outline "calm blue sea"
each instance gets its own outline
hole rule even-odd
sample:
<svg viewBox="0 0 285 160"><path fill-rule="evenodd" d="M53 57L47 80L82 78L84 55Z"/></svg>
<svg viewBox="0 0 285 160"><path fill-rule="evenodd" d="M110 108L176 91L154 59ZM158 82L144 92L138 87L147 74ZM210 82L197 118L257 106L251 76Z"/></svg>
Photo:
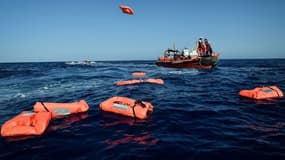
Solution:
<svg viewBox="0 0 285 160"><path fill-rule="evenodd" d="M261 60L221 60L216 68L210 70L165 68L156 66L154 61L132 61L98 62L94 65L68 65L63 62L51 63L0 63L0 125L24 110L31 110L36 101L53 102L71 102L84 99L88 102L90 109L88 113L73 115L51 121L45 133L41 136L10 138L0 138L0 159L15 160L37 159L46 160L55 160L70 159L74 160L97 159L125 160L130 159L162 160L169 159L177 160L181 159L242 160L248 159L269 160L285 159L285 98L268 101L257 101L239 97L238 92L243 89L249 89L259 86L276 85L285 92L285 60L271 59ZM99 111L99 103L113 96L125 96L151 102L154 106L154 111L147 120L137 120ZM146 71L148 77L164 79L165 85L143 84L118 87L114 84L121 80L132 79L132 71Z"/></svg>

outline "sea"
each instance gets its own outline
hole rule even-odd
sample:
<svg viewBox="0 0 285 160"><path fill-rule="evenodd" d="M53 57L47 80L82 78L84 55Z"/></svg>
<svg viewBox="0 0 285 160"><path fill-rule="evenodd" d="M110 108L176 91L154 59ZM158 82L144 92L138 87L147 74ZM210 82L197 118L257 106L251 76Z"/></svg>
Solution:
<svg viewBox="0 0 285 160"><path fill-rule="evenodd" d="M275 85L285 92L285 59L246 59L225 60L221 59L214 69L180 69L159 67L155 65L155 61L99 61L91 65L76 64L72 65L64 62L16 63L0 63L0 122L1 126L7 121L23 111L32 111L35 102L54 102L67 103L82 100L86 100L90 107L89 112L52 119L43 135L39 136L13 137L0 137L0 160L60 160L64 159L69 160L127 160L131 159L140 160L274 160L285 160L285 99L256 100L239 97L239 90L250 89L261 86ZM147 120L140 120L101 111L98 104L113 96L122 96L149 102L154 106L154 111L148 115ZM164 80L164 85L144 83L135 85L116 86L116 82L123 80L138 79L145 79L148 78L160 78ZM147 73L145 77L133 77L131 72L142 71Z"/></svg>

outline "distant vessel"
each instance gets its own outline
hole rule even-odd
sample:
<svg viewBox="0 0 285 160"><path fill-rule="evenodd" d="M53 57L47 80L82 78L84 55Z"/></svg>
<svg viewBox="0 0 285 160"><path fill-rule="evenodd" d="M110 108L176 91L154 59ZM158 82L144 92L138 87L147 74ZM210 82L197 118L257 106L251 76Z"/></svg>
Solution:
<svg viewBox="0 0 285 160"><path fill-rule="evenodd" d="M69 62L65 62L65 64L70 65L76 65L81 63L78 61L67 61Z"/></svg>
<svg viewBox="0 0 285 160"><path fill-rule="evenodd" d="M166 67L179 68L203 68L208 69L212 68L218 63L219 53L212 53L208 55L204 55L202 56L197 54L196 50L193 50L191 53L190 50L188 48L184 48L181 55L180 50L174 49L168 49L165 51L163 56L159 57L155 64L158 66Z"/></svg>
<svg viewBox="0 0 285 160"><path fill-rule="evenodd" d="M65 62L65 64L70 65L93 65L97 63L94 61L85 60L83 61L71 61Z"/></svg>
<svg viewBox="0 0 285 160"><path fill-rule="evenodd" d="M87 65L91 65L97 63L94 61L85 60L84 59L83 64Z"/></svg>

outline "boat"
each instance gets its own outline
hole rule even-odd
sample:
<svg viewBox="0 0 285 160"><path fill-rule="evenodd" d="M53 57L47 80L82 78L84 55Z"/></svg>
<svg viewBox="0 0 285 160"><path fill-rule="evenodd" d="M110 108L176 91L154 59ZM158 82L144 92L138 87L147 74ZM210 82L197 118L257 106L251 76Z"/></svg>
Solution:
<svg viewBox="0 0 285 160"><path fill-rule="evenodd" d="M97 63L95 61L85 60L81 63L84 65L93 65Z"/></svg>
<svg viewBox="0 0 285 160"><path fill-rule="evenodd" d="M158 66L176 68L193 68L210 69L217 65L219 56L221 54L217 53L212 53L208 55L202 54L204 55L198 55L196 51L197 50L195 50L190 53L189 49L188 48L184 48L181 55L180 50L174 49L168 49L165 51L163 56L159 57L155 64Z"/></svg>
<svg viewBox="0 0 285 160"><path fill-rule="evenodd" d="M78 61L67 61L69 62L65 62L65 64L70 65L79 65L81 63Z"/></svg>
<svg viewBox="0 0 285 160"><path fill-rule="evenodd" d="M70 65L94 65L97 63L95 61L85 60L83 61L71 61L65 62L65 64Z"/></svg>

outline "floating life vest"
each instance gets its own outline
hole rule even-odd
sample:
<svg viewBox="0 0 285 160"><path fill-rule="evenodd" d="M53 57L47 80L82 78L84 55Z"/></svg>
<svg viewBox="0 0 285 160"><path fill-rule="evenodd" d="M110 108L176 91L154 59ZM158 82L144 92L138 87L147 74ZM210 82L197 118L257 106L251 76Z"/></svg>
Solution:
<svg viewBox="0 0 285 160"><path fill-rule="evenodd" d="M25 111L23 112L11 119L5 122L2 126L1 131L1 135L4 136L22 136L35 135L39 135L43 134L43 133L47 127L51 119L51 113L49 112L39 112L37 113L33 112L29 112Z"/></svg>
<svg viewBox="0 0 285 160"><path fill-rule="evenodd" d="M71 114L84 112L88 111L89 107L86 101L84 100L80 100L79 102L67 103L58 103L40 102L36 102L34 106L34 111L37 112L52 112L52 116L53 118L58 116L62 116Z"/></svg>
<svg viewBox="0 0 285 160"><path fill-rule="evenodd" d="M143 101L136 101L136 100L125 97L113 97L103 101L100 105L100 109L104 111L115 113L122 115L123 115L140 119L146 119L148 115L147 113L153 111L153 107L151 103Z"/></svg>
<svg viewBox="0 0 285 160"><path fill-rule="evenodd" d="M134 14L134 10L128 6L122 5L119 6L123 13L127 14L132 15Z"/></svg>
<svg viewBox="0 0 285 160"><path fill-rule="evenodd" d="M160 85L164 84L164 81L162 79L158 79L148 78L150 79L142 80L130 80L120 81L115 84L118 86L128 85L142 83L147 83L162 84Z"/></svg>
<svg viewBox="0 0 285 160"><path fill-rule="evenodd" d="M142 77L146 75L146 73L144 72L134 72L133 71L132 76L137 77Z"/></svg>
<svg viewBox="0 0 285 160"><path fill-rule="evenodd" d="M283 96L283 92L276 86L271 86L267 87L257 87L251 90L241 90L239 93L239 95L245 97L255 99L261 99L278 98L282 98Z"/></svg>

